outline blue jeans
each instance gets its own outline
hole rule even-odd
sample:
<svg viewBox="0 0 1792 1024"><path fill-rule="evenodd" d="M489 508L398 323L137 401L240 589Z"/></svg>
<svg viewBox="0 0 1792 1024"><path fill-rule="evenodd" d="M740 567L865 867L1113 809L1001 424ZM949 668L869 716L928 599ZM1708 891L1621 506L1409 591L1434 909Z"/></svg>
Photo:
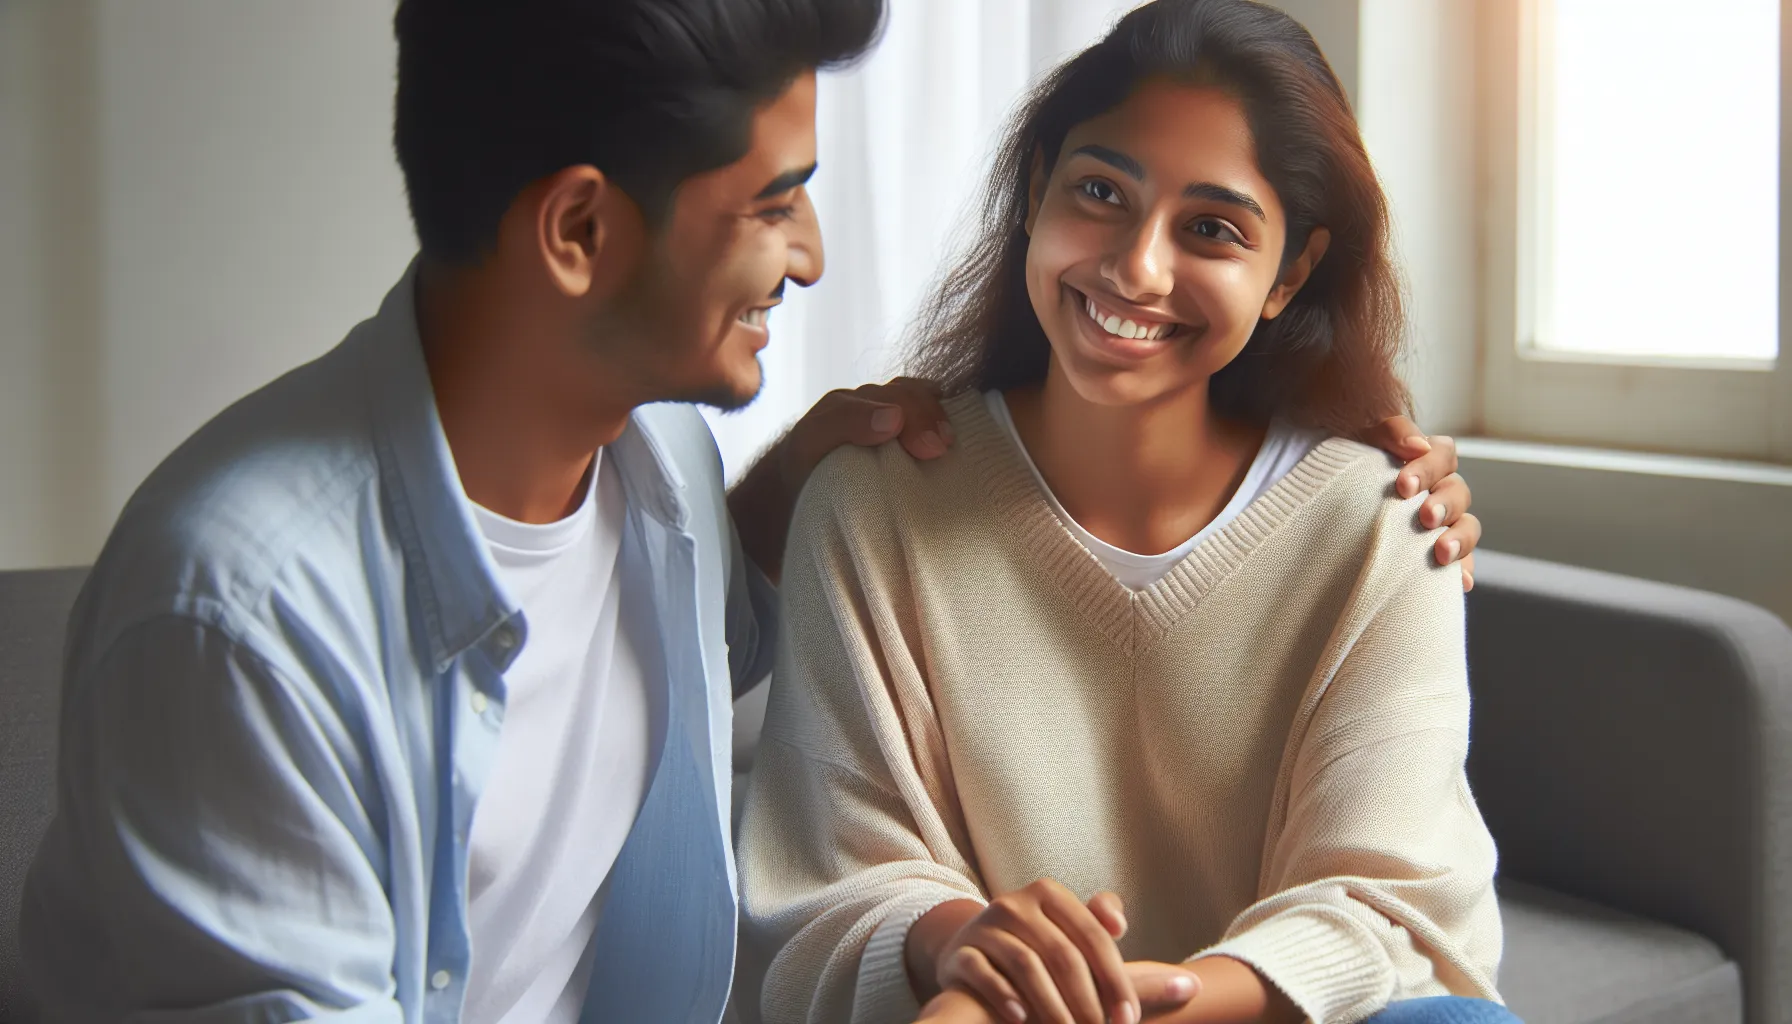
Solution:
<svg viewBox="0 0 1792 1024"><path fill-rule="evenodd" d="M1434 997L1396 1002L1367 1020L1363 1024L1522 1024L1519 1018L1500 1005L1490 1001L1458 997Z"/></svg>

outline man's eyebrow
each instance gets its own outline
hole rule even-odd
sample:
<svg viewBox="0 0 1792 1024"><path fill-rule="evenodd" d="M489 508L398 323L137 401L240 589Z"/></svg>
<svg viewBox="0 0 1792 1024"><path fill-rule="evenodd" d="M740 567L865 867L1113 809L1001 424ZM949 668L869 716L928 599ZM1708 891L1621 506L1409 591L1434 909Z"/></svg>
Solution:
<svg viewBox="0 0 1792 1024"><path fill-rule="evenodd" d="M1249 211L1261 221L1266 222L1267 218L1261 205L1254 199L1248 195L1231 188L1213 183L1203 182L1189 185L1184 190L1184 197L1205 199L1239 207Z"/></svg>
<svg viewBox="0 0 1792 1024"><path fill-rule="evenodd" d="M1104 146L1090 144L1078 148L1072 155L1087 155L1106 163L1125 173L1134 179L1141 182L1145 181L1145 172L1143 166L1134 158Z"/></svg>
<svg viewBox="0 0 1792 1024"><path fill-rule="evenodd" d="M792 190L806 184L817 170L817 164L813 163L806 167L785 172L776 177L755 196L755 200L767 199Z"/></svg>

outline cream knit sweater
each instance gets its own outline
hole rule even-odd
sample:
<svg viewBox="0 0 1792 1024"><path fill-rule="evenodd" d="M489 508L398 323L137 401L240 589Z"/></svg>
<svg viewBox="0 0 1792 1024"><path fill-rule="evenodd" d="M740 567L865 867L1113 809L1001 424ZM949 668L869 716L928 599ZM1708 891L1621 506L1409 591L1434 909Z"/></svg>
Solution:
<svg viewBox="0 0 1792 1024"><path fill-rule="evenodd" d="M1254 965L1316 1022L1356 1021L1395 999L1447 993L1492 997L1502 938L1492 884L1496 853L1464 778L1469 715L1460 570L1436 568L1415 521L1418 499L1396 499L1386 456L1341 438L1324 441L1275 486L1147 591L1124 589L1065 531L1013 443L993 423L979 395L947 403L958 444L945 458L921 464L895 450L840 449L816 471L797 509L783 575L786 640L775 674L738 848L743 915L737 1009L772 1024L904 1024L918 1011L902 962L907 926L944 900L987 898L1051 876L1085 899L1106 888L1122 896L1131 929L1120 944L1127 959L1180 960L1217 951Z"/></svg>

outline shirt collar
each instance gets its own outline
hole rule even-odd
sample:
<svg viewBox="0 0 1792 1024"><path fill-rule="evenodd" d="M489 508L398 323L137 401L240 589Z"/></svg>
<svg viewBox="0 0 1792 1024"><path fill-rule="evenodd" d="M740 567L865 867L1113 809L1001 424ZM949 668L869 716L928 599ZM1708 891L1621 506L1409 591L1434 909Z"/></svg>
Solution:
<svg viewBox="0 0 1792 1024"><path fill-rule="evenodd" d="M386 506L396 528L407 569L417 585L434 670L439 673L464 652L497 634L506 654L515 650L515 633L501 634L498 628L519 615L517 603L504 590L470 502L462 488L440 420L422 350L415 303L419 260L414 259L397 284L389 291L375 317L356 330L366 348L369 370L364 376ZM683 531L689 519L683 478L653 422L652 408L636 409L622 435L610 447L631 506L675 531Z"/></svg>
<svg viewBox="0 0 1792 1024"><path fill-rule="evenodd" d="M418 263L415 259L388 293L375 317L363 325L369 368L364 377L384 496L421 609L434 671L439 672L517 613L517 607L498 582L496 570L461 484L442 428L421 346L415 303Z"/></svg>
<svg viewBox="0 0 1792 1024"><path fill-rule="evenodd" d="M632 505L674 532L683 532L689 523L690 510L685 498L685 482L676 461L669 452L667 442L654 425L657 410L650 406L635 410L623 432L610 447Z"/></svg>

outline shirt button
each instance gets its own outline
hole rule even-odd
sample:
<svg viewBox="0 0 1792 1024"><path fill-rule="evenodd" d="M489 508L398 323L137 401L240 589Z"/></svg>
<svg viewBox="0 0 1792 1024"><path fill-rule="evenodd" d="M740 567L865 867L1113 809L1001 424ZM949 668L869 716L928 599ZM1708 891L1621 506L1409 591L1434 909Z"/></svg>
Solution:
<svg viewBox="0 0 1792 1024"><path fill-rule="evenodd" d="M484 715L488 707L488 698L481 692L475 691L472 695L470 701L472 709L475 715Z"/></svg>
<svg viewBox="0 0 1792 1024"><path fill-rule="evenodd" d="M442 990L449 986L452 979L450 973L445 970L437 970L430 979L430 986L435 990Z"/></svg>
<svg viewBox="0 0 1792 1024"><path fill-rule="evenodd" d="M509 625L499 626L494 635L494 641L500 650L509 651L517 646L517 635L515 629Z"/></svg>

